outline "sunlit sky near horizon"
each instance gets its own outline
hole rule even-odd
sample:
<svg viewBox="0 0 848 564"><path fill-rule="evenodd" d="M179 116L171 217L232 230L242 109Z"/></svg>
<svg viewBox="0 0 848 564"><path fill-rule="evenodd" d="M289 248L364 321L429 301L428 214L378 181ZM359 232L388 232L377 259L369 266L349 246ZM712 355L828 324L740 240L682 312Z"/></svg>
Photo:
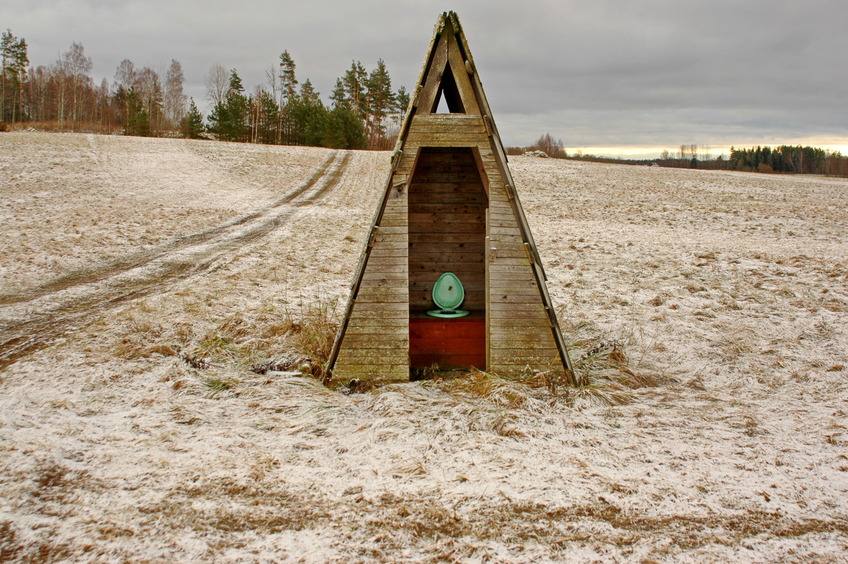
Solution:
<svg viewBox="0 0 848 564"><path fill-rule="evenodd" d="M27 40L32 65L51 65L74 42L82 43L94 64L93 79L112 81L119 62L127 57L138 67L148 66L164 74L172 58L181 61L186 77L186 92L207 110L204 80L213 63L236 69L248 90L265 83L265 73L287 49L296 61L299 81L309 78L326 101L332 86L356 58L370 71L380 57L385 60L395 87L414 85L439 12L452 9L458 12L504 144L527 146L547 131L570 149L600 155L655 157L664 149L675 152L681 144L696 144L717 155L734 146L805 144L848 152L848 76L845 59L848 48L848 3L843 0L809 0L802 2L715 0L697 3L662 0L613 1L529 0L520 3L476 0L417 2L406 0L311 1L227 0L2 0L0 26Z"/></svg>
<svg viewBox="0 0 848 564"><path fill-rule="evenodd" d="M680 150L680 145L659 147L625 146L603 147L581 146L564 147L570 157L579 152L579 154L628 159L653 159L661 156L664 151L668 151L672 157ZM848 145L835 144L832 140L821 138L815 139L797 139L790 143L736 143L735 148L739 149L760 146L798 145L819 147L829 151L838 152L848 157ZM710 159L714 159L720 156L725 159L729 157L731 150L734 146L720 146L698 145L698 156L704 154Z"/></svg>

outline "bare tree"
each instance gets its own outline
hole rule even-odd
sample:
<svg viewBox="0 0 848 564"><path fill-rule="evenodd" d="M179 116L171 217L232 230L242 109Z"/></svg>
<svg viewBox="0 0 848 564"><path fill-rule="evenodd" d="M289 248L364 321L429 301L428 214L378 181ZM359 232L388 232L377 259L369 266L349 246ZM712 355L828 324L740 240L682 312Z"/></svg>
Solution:
<svg viewBox="0 0 848 564"><path fill-rule="evenodd" d="M144 67L136 75L136 81L133 86L139 94L154 134L158 133L162 126L162 120L164 112L164 95L163 90L159 76L154 70L148 67Z"/></svg>
<svg viewBox="0 0 848 564"><path fill-rule="evenodd" d="M132 88L136 81L136 73L134 65L129 59L123 59L116 69L114 84L116 88L122 88L125 90Z"/></svg>
<svg viewBox="0 0 848 564"><path fill-rule="evenodd" d="M187 104L187 97L184 93L184 74L180 63L173 58L166 75L164 106L165 106L165 116L171 127L178 127L186 112Z"/></svg>
<svg viewBox="0 0 848 564"><path fill-rule="evenodd" d="M108 128L111 124L109 118L110 109L109 106L109 84L107 79L103 77L97 96L96 117L102 129Z"/></svg>
<svg viewBox="0 0 848 564"><path fill-rule="evenodd" d="M561 139L555 139L548 133L543 135L536 141L535 148L554 158L565 158L566 154L563 147L563 143Z"/></svg>
<svg viewBox="0 0 848 564"><path fill-rule="evenodd" d="M91 77L89 75L93 67L92 59L85 56L84 48L82 44L74 42L69 50L63 54L60 64L65 72L70 83L72 99L71 110L71 118L74 123L80 120L82 103L81 96L85 90L90 90Z"/></svg>
<svg viewBox="0 0 848 564"><path fill-rule="evenodd" d="M47 95L49 76L49 70L41 64L37 67L28 70L28 94L30 109L30 116L35 121L46 120L47 110Z"/></svg>
<svg viewBox="0 0 848 564"><path fill-rule="evenodd" d="M205 84L208 100L212 103L213 107L223 103L227 90L229 82L229 71L219 63L212 65L207 76Z"/></svg>
<svg viewBox="0 0 848 564"><path fill-rule="evenodd" d="M265 72L266 81L270 90L270 92L274 99L277 100L278 92L278 79L277 70L273 64Z"/></svg>

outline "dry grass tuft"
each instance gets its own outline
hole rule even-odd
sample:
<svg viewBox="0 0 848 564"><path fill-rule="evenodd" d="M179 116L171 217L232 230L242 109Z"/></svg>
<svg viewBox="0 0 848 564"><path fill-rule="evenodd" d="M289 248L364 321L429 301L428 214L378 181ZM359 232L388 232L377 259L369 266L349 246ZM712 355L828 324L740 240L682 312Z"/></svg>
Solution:
<svg viewBox="0 0 848 564"><path fill-rule="evenodd" d="M331 302L320 300L316 303L312 304L307 307L303 307L296 313L286 310L283 324L287 326L286 333L295 351L311 358L314 363L321 364L325 363L330 353L338 328L337 305L335 301Z"/></svg>
<svg viewBox="0 0 848 564"><path fill-rule="evenodd" d="M173 356L177 353L173 348L167 345L146 342L133 336L125 336L117 343L113 347L112 353L119 358L126 360L134 360L151 357L155 355L169 356Z"/></svg>
<svg viewBox="0 0 848 564"><path fill-rule="evenodd" d="M503 407L513 409L526 407L531 396L531 389L526 382L502 378L494 374L473 369L469 372L451 372L435 377L432 381L432 385L442 391L455 394L462 394L475 399L481 399L499 407Z"/></svg>
<svg viewBox="0 0 848 564"><path fill-rule="evenodd" d="M125 330L112 346L112 352L116 357L128 360L134 360L151 357L155 355L172 356L176 354L175 350L170 344L162 342L164 338L165 328L152 318L148 304L141 302L137 308L124 311L118 317L124 321Z"/></svg>
<svg viewBox="0 0 848 564"><path fill-rule="evenodd" d="M16 559L24 547L22 542L17 539L17 534L14 525L11 521L2 521L0 524L0 562L10 562Z"/></svg>
<svg viewBox="0 0 848 564"><path fill-rule="evenodd" d="M213 394L230 390L236 386L238 382L236 380L225 378L209 377L204 380L204 384Z"/></svg>
<svg viewBox="0 0 848 564"><path fill-rule="evenodd" d="M337 329L335 302L319 300L312 304L293 309L287 308L280 313L274 313L274 307L262 307L260 311L240 312L229 316L208 329L199 337L192 337L184 327L178 325L179 335L173 335L167 330L160 332L159 344L143 344L133 337L125 337L126 349L121 356L136 358L156 353L168 356L175 355L193 368L202 370L215 366L226 366L249 370L258 374L265 374L270 371L295 371L320 379L325 375L323 367L329 354Z"/></svg>
<svg viewBox="0 0 848 564"><path fill-rule="evenodd" d="M337 303L334 301L320 299L310 304L301 304L296 310L287 308L279 315L265 314L249 325L250 340L244 343L242 353L244 357L252 360L251 371L261 374L271 371L296 371L322 379L324 375L324 366L330 353L338 327Z"/></svg>
<svg viewBox="0 0 848 564"><path fill-rule="evenodd" d="M62 465L54 461L42 460L36 464L36 475L33 481L41 488L60 488L69 486L69 477L70 471Z"/></svg>
<svg viewBox="0 0 848 564"><path fill-rule="evenodd" d="M632 402L635 398L634 390L647 387L655 387L661 384L660 378L645 372L638 373L630 368L631 361L625 351L625 344L618 341L600 341L583 354L574 365L580 376L582 383L575 388L566 389L571 405L576 405L584 402L597 405L620 405Z"/></svg>
<svg viewBox="0 0 848 564"><path fill-rule="evenodd" d="M660 386L660 378L646 373L637 373L629 368L630 361L621 343L603 341L582 356L576 365L581 383L575 387L570 385L567 375L552 371L528 370L519 378L504 378L496 374L473 369L469 371L451 370L441 370L435 365L418 370L413 380L447 393L476 400L483 400L498 407L510 409L529 409L539 401L562 400L572 407L583 404L596 405L621 405L635 401L634 389ZM341 392L345 393L369 391L380 387L379 383L365 383L355 379Z"/></svg>
<svg viewBox="0 0 848 564"><path fill-rule="evenodd" d="M93 480L89 474L85 471L74 470L51 458L45 458L37 461L33 470L33 482L35 487L31 493L32 497L43 502L64 502L73 494L75 489L97 486L97 480Z"/></svg>
<svg viewBox="0 0 848 564"><path fill-rule="evenodd" d="M216 477L204 480L196 484L182 486L171 491L166 498L157 503L139 507L140 512L167 523L174 528L194 531L200 533L246 533L275 534L284 531L298 531L307 529L327 520L329 516L325 509L328 505L327 501L308 494L291 491L284 483L269 487L261 487L255 480L232 477Z"/></svg>

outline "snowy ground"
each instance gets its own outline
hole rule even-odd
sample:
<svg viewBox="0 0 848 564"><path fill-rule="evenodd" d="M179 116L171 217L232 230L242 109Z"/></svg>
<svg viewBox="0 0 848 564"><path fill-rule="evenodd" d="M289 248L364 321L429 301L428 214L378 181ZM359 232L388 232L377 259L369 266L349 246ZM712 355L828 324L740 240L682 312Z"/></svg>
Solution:
<svg viewBox="0 0 848 564"><path fill-rule="evenodd" d="M419 382L348 395L324 388L315 379L279 372L255 374L250 367L321 348L339 314L388 166L388 153L44 133L0 134L0 554L0 560L149 561L213 560L392 561L844 561L848 542L848 180L660 169L515 157L510 166L548 274L550 291L575 358L593 381L588 389L554 391L478 374L465 379Z"/></svg>

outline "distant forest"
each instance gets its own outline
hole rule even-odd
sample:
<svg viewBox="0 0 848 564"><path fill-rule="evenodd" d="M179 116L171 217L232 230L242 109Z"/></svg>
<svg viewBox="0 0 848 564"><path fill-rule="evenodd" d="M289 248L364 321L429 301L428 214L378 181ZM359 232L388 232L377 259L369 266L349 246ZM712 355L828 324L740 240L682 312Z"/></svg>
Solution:
<svg viewBox="0 0 848 564"><path fill-rule="evenodd" d="M111 133L142 136L177 136L257 143L319 146L350 149L389 149L394 145L410 95L403 86L393 91L391 77L382 59L370 73L357 59L337 80L325 106L309 79L298 81L295 62L286 50L265 72L266 83L247 91L236 69L228 69L217 63L210 68L205 82L207 98L213 110L203 117L194 100L184 95L184 73L178 60L172 60L163 78L150 67L137 68L128 58L119 63L111 83L105 78L97 86L90 75L94 64L81 43L75 43L51 65L30 66L27 41L6 30L0 39L0 129L24 124L41 129ZM562 141L546 133L531 147L507 147L509 155L538 150L551 157L618 163L690 168L848 176L848 156L818 148L795 146L732 148L730 156L713 157L697 145L681 145L679 151L664 151L659 159L641 160L613 159L580 154L567 155Z"/></svg>
<svg viewBox="0 0 848 564"><path fill-rule="evenodd" d="M695 144L680 146L679 151L673 152L665 150L658 159L628 159L596 156L579 152L569 155L564 148L562 140L554 138L547 132L532 145L527 147L506 147L507 154L515 155L528 154L537 155L541 153L548 157L606 163L717 170L732 170L767 173L816 174L838 176L848 176L848 157L844 156L838 151L833 151L807 146L790 146L784 145L773 148L766 146L747 149L739 149L731 147L729 158L722 155L715 157L709 154L708 150Z"/></svg>
<svg viewBox="0 0 848 564"><path fill-rule="evenodd" d="M172 60L164 77L149 67L138 68L127 58L118 65L111 83L105 79L97 86L90 75L94 64L81 43L75 43L51 65L30 66L27 41L6 30L0 41L0 120L4 125L29 124L34 127L64 131L87 131L144 136L181 136L193 138L207 137L231 141L276 144L309 145L351 149L390 149L393 145L410 96L403 87L393 91L389 73L382 59L369 73L358 60L338 79L329 97L332 104L324 105L309 79L299 82L295 62L286 50L281 53L278 61L266 70L266 83L247 92L236 69L229 69L217 64L210 69L205 83L208 99L212 108L208 116L202 116L194 100L184 95L184 75L180 62Z"/></svg>

